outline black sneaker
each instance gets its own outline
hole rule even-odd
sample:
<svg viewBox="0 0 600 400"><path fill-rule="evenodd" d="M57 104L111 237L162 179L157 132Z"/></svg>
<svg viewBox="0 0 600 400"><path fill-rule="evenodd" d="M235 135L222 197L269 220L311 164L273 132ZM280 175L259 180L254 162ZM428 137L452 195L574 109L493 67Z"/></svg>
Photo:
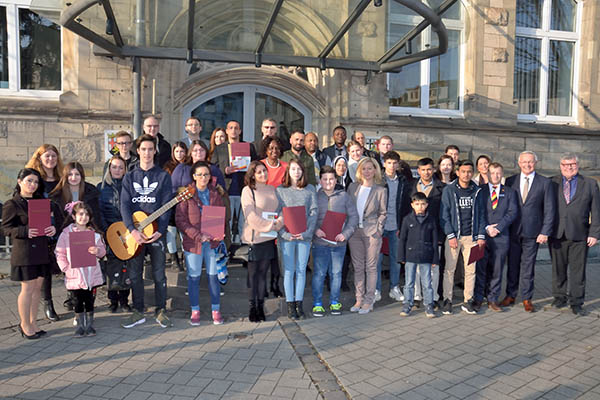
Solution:
<svg viewBox="0 0 600 400"><path fill-rule="evenodd" d="M461 309L468 314L473 315L477 314L477 312L474 308L473 304L473 300L472 299L468 301L461 306Z"/></svg>
<svg viewBox="0 0 600 400"><path fill-rule="evenodd" d="M560 309L566 307L567 303L564 299L560 298L555 298L551 304L551 307L554 308Z"/></svg>
<svg viewBox="0 0 600 400"><path fill-rule="evenodd" d="M118 308L118 303L111 303L109 307L110 312L112 313L116 313Z"/></svg>
<svg viewBox="0 0 600 400"><path fill-rule="evenodd" d="M453 314L452 313L452 302L447 299L445 299L442 308L442 314L447 315Z"/></svg>
<svg viewBox="0 0 600 400"><path fill-rule="evenodd" d="M482 304L482 302L474 300L473 302L472 300L472 306L475 311L478 312L480 311Z"/></svg>

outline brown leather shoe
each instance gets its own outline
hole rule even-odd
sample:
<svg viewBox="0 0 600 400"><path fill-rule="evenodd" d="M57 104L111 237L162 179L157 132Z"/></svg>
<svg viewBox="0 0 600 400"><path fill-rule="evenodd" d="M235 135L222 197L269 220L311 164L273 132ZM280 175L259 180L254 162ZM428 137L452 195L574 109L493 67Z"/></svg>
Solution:
<svg viewBox="0 0 600 400"><path fill-rule="evenodd" d="M495 312L502 312L503 310L499 305L497 302L492 302L488 303L488 308Z"/></svg>
<svg viewBox="0 0 600 400"><path fill-rule="evenodd" d="M532 300L525 300L524 299L523 304L525 311L530 313L534 312L534 307L531 301Z"/></svg>
<svg viewBox="0 0 600 400"><path fill-rule="evenodd" d="M515 299L514 297L506 296L502 301L500 304L501 307L506 307L511 306L515 304Z"/></svg>

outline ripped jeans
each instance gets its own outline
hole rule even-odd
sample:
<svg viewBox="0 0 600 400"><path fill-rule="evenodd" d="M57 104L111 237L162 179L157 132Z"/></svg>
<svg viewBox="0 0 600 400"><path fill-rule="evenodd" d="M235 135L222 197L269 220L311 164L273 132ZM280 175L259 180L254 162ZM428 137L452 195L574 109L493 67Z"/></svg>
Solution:
<svg viewBox="0 0 600 400"><path fill-rule="evenodd" d="M187 275L189 299L191 308L194 312L200 310L199 303L199 288L203 264L207 271L209 291L212 311L216 311L220 310L220 284L217 277L216 254L214 250L210 248L210 242L204 242L202 245L202 254L196 254L188 251L184 251L184 256L187 269Z"/></svg>

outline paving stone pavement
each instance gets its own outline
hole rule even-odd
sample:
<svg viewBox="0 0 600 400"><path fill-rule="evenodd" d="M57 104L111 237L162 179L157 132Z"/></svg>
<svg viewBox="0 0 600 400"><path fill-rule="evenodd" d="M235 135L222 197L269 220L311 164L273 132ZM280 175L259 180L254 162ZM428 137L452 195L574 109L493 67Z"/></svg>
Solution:
<svg viewBox="0 0 600 400"><path fill-rule="evenodd" d="M527 315L519 305L501 313L484 312L475 316L459 313L459 299L455 299L455 315L427 319L421 309L406 318L399 317L400 303L377 303L374 312L361 316L347 312L338 317L310 318L296 323L283 318L255 325L243 319L229 318L224 325L214 326L203 320L201 327L190 327L186 318L175 313L173 328L163 329L150 319L143 325L128 330L118 327L123 314L109 314L101 306L96 314L97 337L72 338L72 319L44 325L49 337L34 341L23 340L11 324L3 321L2 325L11 327L0 329L0 398L19 399L256 399L494 399L600 399L600 274L594 273L600 264L589 264L586 303L589 315L584 317L543 309L550 301L550 264L539 263L536 272L536 313ZM14 310L18 286L8 280L0 280L1 319L8 315L6 308ZM63 298L60 288L54 297ZM304 308L309 309L309 294Z"/></svg>

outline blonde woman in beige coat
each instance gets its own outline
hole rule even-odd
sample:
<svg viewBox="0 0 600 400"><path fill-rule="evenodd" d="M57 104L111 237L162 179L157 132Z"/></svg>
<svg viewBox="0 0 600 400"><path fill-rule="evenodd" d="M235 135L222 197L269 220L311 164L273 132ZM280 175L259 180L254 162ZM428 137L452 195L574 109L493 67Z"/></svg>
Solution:
<svg viewBox="0 0 600 400"><path fill-rule="evenodd" d="M386 218L387 202L387 193L385 188L381 185L382 181L380 168L377 162L371 158L363 158L358 165L356 175L356 181L349 186L348 193L356 204L359 217L359 225L349 240L349 245L354 272L356 302L350 311L364 314L371 312L373 308L377 277L377 261L381 248L383 232Z"/></svg>

